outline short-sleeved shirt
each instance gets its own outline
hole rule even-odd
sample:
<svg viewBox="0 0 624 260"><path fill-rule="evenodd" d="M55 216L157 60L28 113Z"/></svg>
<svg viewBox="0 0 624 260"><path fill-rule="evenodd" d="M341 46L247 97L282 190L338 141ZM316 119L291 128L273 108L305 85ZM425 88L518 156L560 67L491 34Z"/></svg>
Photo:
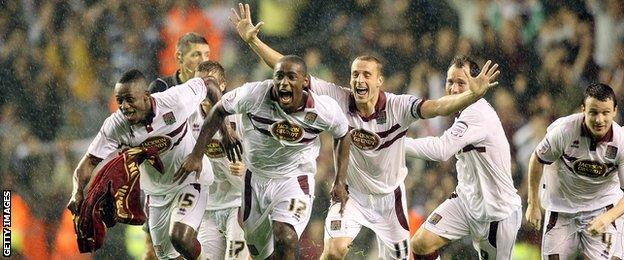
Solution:
<svg viewBox="0 0 624 260"><path fill-rule="evenodd" d="M358 115L354 98L350 89L341 87L331 83L312 77L310 86L313 93L329 96L337 101L347 118L352 140L349 158L349 163L347 181L350 189L356 189L361 192L373 194L387 194L393 192L404 181L408 171L405 162L404 139L410 124L421 118L419 110L423 100L411 95L397 95L380 91L374 114L364 117Z"/></svg>
<svg viewBox="0 0 624 260"><path fill-rule="evenodd" d="M225 151L221 143L221 134L217 131L208 144L204 153L209 159L211 163L214 175L214 182L209 188L209 192L208 201L206 205L206 210L218 210L240 206L243 186L243 178L240 176L236 176L230 173L229 166L230 163L226 156ZM205 115L200 106L196 111L189 119L194 139L198 137L205 119ZM231 126L236 132L239 137L243 138L242 123L242 115L236 114L227 117Z"/></svg>
<svg viewBox="0 0 624 260"><path fill-rule="evenodd" d="M196 176L190 175L182 185L173 182L173 175L179 168L184 159L193 149L195 141L189 128L188 119L206 96L206 88L202 79L193 79L175 88L171 88L165 91L151 95L153 113L151 123L130 125L119 109L106 119L97 135L88 148L88 153L98 158L107 158L118 149L123 147L158 146L161 151L159 155L163 168L154 166L158 164L144 163L140 165L141 177L141 187L148 195L162 195L173 192L187 184L195 181ZM213 178L211 167L204 167L199 183L209 185Z"/></svg>
<svg viewBox="0 0 624 260"><path fill-rule="evenodd" d="M303 109L293 113L287 113L280 107L279 103L271 90L273 84L271 80L267 81L248 83L225 94L221 99L224 109L231 114L243 113L243 121L245 156L245 164L252 173L269 178L286 178L316 173L316 159L319 153L320 143L318 136L321 132L326 131L336 139L343 137L348 132L348 126L344 114L336 112L341 110L336 101L326 96L320 96L308 91L306 103Z"/></svg>
<svg viewBox="0 0 624 260"><path fill-rule="evenodd" d="M624 167L623 158L624 140L621 127L613 121L612 127L602 139L595 141L584 122L584 116L581 112L557 120L549 126L546 135L535 150L536 155L541 163L551 165L544 172L543 179L545 188L542 198L542 204L547 210L559 212L572 213L595 210L608 205L617 203L622 196L621 186L624 180Z"/></svg>
<svg viewBox="0 0 624 260"><path fill-rule="evenodd" d="M468 208L473 209L468 213L476 220L489 222L501 220L506 218L521 206L521 200L513 183L511 168L511 160L509 144L497 113L486 100L480 99L462 111L453 124L441 137L430 137L406 140L407 153L412 156L438 161L445 161L455 154L457 161L456 166L458 182L456 190L458 197Z"/></svg>

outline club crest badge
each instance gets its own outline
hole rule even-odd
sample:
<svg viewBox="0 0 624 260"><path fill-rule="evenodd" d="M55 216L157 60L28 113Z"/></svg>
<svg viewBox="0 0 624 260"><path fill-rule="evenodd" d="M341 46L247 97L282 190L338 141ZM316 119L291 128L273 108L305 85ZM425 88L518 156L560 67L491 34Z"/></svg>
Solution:
<svg viewBox="0 0 624 260"><path fill-rule="evenodd" d="M166 125L171 125L175 123L176 121L176 119L173 113L174 112L169 112L167 113L166 113L162 116L164 121Z"/></svg>
<svg viewBox="0 0 624 260"><path fill-rule="evenodd" d="M330 223L330 229L333 231L340 230L341 228L341 220L332 220Z"/></svg>
<svg viewBox="0 0 624 260"><path fill-rule="evenodd" d="M384 111L382 111L379 115L376 120L376 123L380 125L386 124L387 120L386 112Z"/></svg>
<svg viewBox="0 0 624 260"><path fill-rule="evenodd" d="M314 123L317 117L317 114L313 112L307 112L305 116L304 117L304 121L306 124L310 124Z"/></svg>
<svg viewBox="0 0 624 260"><path fill-rule="evenodd" d="M618 148L614 146L608 145L606 150L605 153L605 157L609 159L615 159L617 154Z"/></svg>

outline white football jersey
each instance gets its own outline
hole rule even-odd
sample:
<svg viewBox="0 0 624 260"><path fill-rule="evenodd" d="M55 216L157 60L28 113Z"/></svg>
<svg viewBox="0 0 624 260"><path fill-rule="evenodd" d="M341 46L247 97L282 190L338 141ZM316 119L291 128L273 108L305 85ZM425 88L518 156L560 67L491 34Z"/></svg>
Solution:
<svg viewBox="0 0 624 260"><path fill-rule="evenodd" d="M204 153L209 159L212 165L212 169L214 174L214 183L209 187L208 200L206 207L207 210L217 210L240 206L243 186L243 180L242 176L236 176L230 173L229 165L230 163L226 156L225 151L221 143L221 134L217 131L207 146ZM205 119L202 108L198 107L195 113L189 119L194 139L198 137ZM231 126L236 132L241 139L243 137L242 126L242 116L238 114L227 116Z"/></svg>
<svg viewBox="0 0 624 260"><path fill-rule="evenodd" d="M416 139L407 138L406 145L408 155L434 161L445 161L455 154L457 161L456 166L458 181L456 192L460 200L471 209L470 214L474 219L481 221L496 221L506 218L521 205L521 199L514 186L511 171L511 163L510 148L498 115L486 100L481 99L463 110L452 126L440 137L428 137Z"/></svg>
<svg viewBox="0 0 624 260"><path fill-rule="evenodd" d="M341 87L331 83L312 77L310 85L313 93L329 96L337 101L347 118L352 140L349 158L349 163L347 181L350 189L354 188L364 193L377 194L387 194L392 192L403 183L408 172L405 162L404 139L410 124L420 118L419 110L423 100L412 95L397 95L380 91L374 114L365 118L358 115L354 100L350 89Z"/></svg>
<svg viewBox="0 0 624 260"><path fill-rule="evenodd" d="M542 183L542 206L550 211L570 213L595 210L608 205L617 203L622 196L621 186L624 180L624 167L622 149L624 149L624 139L621 128L617 123L613 122L611 130L600 140L594 140L584 123L584 116L581 112L557 120L549 126L546 135L535 150L538 160L545 165Z"/></svg>
<svg viewBox="0 0 624 260"><path fill-rule="evenodd" d="M162 195L174 192L188 184L197 182L195 174L191 174L181 185L173 181L173 175L178 170L186 156L192 151L195 141L188 127L188 119L206 96L206 88L202 79L192 79L183 84L159 93L152 94L151 98L153 113L151 123L146 125L140 124L130 125L120 110L114 113L106 119L97 135L90 145L87 152L93 156L104 159L109 157L120 148L127 147L137 147L141 146L148 147L156 146L160 148L159 157L164 167L160 169L148 161L140 165L140 184L145 193L151 195ZM213 181L212 170L208 160L204 155L202 173L198 183L208 185Z"/></svg>
<svg viewBox="0 0 624 260"><path fill-rule="evenodd" d="M245 157L245 163L249 170L255 174L269 178L287 178L316 173L316 159L319 153L320 143L318 136L322 131L327 131L336 139L343 137L348 132L348 126L344 114L335 112L341 110L336 101L328 97L308 92L306 103L302 110L289 114L282 110L271 91L272 80L248 83L225 94L221 101L226 111L233 114L243 114L243 121Z"/></svg>

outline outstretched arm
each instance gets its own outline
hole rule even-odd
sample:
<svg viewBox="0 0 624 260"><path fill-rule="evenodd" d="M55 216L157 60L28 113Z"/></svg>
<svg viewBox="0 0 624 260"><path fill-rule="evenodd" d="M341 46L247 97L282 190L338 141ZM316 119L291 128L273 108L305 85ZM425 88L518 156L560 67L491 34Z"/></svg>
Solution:
<svg viewBox="0 0 624 260"><path fill-rule="evenodd" d="M468 79L469 90L457 95L448 95L436 100L425 100L421 107L421 114L423 118L430 118L442 115L445 116L458 112L475 102L485 95L486 91L499 83L495 79L500 73L498 70L498 63L490 67L491 61L488 60L481 70L480 74L475 77L470 76L468 69L464 69L464 73Z"/></svg>
<svg viewBox="0 0 624 260"><path fill-rule="evenodd" d="M260 40L257 35L264 22L260 21L254 26L251 20L251 14L249 4L245 4L239 3L239 10L240 14L233 8L231 9L232 13L229 19L237 30L240 36L250 47L269 67L273 68L281 57L285 56L270 47Z"/></svg>
<svg viewBox="0 0 624 260"><path fill-rule="evenodd" d="M415 139L409 138L405 138L405 145L406 155L423 159L435 161L446 161L455 154L472 144L477 144L486 138L487 132L486 127L483 123L482 116L478 110L468 109L457 119L451 127L444 132L442 136L438 137L428 137ZM474 148L478 151L482 148Z"/></svg>

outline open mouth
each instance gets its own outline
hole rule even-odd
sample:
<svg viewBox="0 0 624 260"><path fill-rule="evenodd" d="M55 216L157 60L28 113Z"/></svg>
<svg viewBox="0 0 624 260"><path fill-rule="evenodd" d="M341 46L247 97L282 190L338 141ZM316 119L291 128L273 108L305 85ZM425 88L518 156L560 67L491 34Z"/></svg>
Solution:
<svg viewBox="0 0 624 260"><path fill-rule="evenodd" d="M366 96L369 92L369 89L366 87L360 86L356 86L355 91L356 95L362 97Z"/></svg>
<svg viewBox="0 0 624 260"><path fill-rule="evenodd" d="M129 112L125 111L127 112L123 112L124 117L129 120L133 118L135 114L134 110L133 112Z"/></svg>
<svg viewBox="0 0 624 260"><path fill-rule="evenodd" d="M281 104L289 104L292 102L293 96L291 91L285 90L278 90L278 96Z"/></svg>

